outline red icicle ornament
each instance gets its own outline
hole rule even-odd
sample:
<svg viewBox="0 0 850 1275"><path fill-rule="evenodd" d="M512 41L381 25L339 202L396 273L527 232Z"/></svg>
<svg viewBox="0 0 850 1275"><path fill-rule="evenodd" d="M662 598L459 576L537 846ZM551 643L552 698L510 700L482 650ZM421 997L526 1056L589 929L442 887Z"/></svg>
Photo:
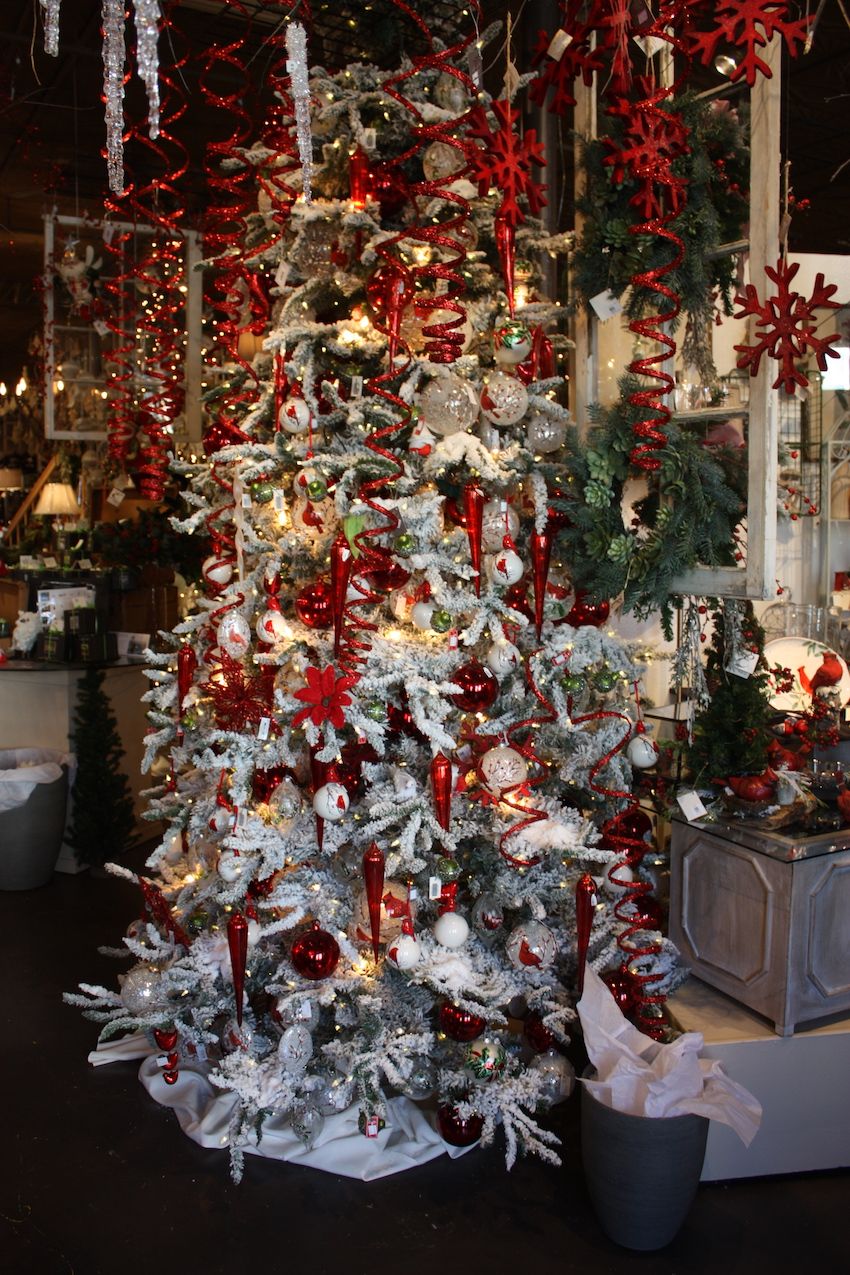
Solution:
<svg viewBox="0 0 850 1275"><path fill-rule="evenodd" d="M372 191L372 176L370 168L368 155L360 146L356 146L349 158L349 189L351 202L357 210L361 210L365 208L368 199Z"/></svg>
<svg viewBox="0 0 850 1275"><path fill-rule="evenodd" d="M476 595L480 597L483 523L483 512L485 501L484 492L474 483L469 483L464 487L463 498L465 525L469 542L472 565L476 573L474 583Z"/></svg>
<svg viewBox="0 0 850 1275"><path fill-rule="evenodd" d="M515 313L515 299L514 295L515 281L515 227L501 211L494 219L495 240L508 300L510 314L513 319Z"/></svg>
<svg viewBox="0 0 850 1275"><path fill-rule="evenodd" d="M446 831L450 829L451 816L452 765L442 752L438 752L432 760L430 771L433 798L436 817L441 827Z"/></svg>
<svg viewBox="0 0 850 1275"><path fill-rule="evenodd" d="M532 563L534 590L534 617L538 641L541 636L546 588L549 570L552 544L552 538L548 529L541 533L534 531L530 537L530 548Z"/></svg>
<svg viewBox="0 0 850 1275"><path fill-rule="evenodd" d="M247 962L248 930L248 922L241 913L236 912L228 919L227 933L233 978L233 985L238 1026L242 1026L244 985Z"/></svg>
<svg viewBox="0 0 850 1275"><path fill-rule="evenodd" d="M591 876L585 872L576 884L575 898L577 946L577 988L579 996L582 995L587 954L596 902L596 884Z"/></svg>
<svg viewBox="0 0 850 1275"><path fill-rule="evenodd" d="M346 596L349 586L352 572L353 556L350 546L344 534L339 534L331 546L331 589L333 606L334 648L335 657L340 654Z"/></svg>
<svg viewBox="0 0 850 1275"><path fill-rule="evenodd" d="M363 871L369 916L373 952L376 962L379 958L380 938L381 906L384 882L385 864L384 854L374 841L363 855Z"/></svg>

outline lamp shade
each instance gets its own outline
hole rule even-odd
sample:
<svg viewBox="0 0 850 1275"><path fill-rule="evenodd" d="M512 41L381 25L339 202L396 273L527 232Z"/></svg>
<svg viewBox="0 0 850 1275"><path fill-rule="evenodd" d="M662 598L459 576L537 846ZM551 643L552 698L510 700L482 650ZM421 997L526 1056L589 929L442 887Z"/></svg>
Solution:
<svg viewBox="0 0 850 1275"><path fill-rule="evenodd" d="M73 488L70 483L56 482L48 482L40 494L34 511L34 515L74 515L80 513L80 508Z"/></svg>
<svg viewBox="0 0 850 1275"><path fill-rule="evenodd" d="M0 467L0 491L19 490L23 488L23 471L19 468Z"/></svg>

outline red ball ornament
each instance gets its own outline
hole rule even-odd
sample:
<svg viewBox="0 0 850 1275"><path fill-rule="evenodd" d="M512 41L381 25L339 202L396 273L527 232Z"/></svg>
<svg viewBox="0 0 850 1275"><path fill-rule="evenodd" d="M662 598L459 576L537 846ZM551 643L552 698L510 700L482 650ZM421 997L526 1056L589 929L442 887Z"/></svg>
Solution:
<svg viewBox="0 0 850 1275"><path fill-rule="evenodd" d="M302 623L311 628L318 629L326 629L332 625L334 613L332 588L327 581L320 579L301 590L295 601L295 611Z"/></svg>
<svg viewBox="0 0 850 1275"><path fill-rule="evenodd" d="M530 622L534 622L535 615L528 601L528 594L529 582L524 579L509 587L505 592L504 601L511 609L526 617Z"/></svg>
<svg viewBox="0 0 850 1275"><path fill-rule="evenodd" d="M649 895L645 895L635 900L634 905L634 910L631 920L632 924L639 925L643 928L653 930L661 930L663 916L661 904L655 898Z"/></svg>
<svg viewBox="0 0 850 1275"><path fill-rule="evenodd" d="M439 1006L438 1017L439 1027L449 1038L462 1043L467 1043L478 1037L486 1027L486 1019L467 1011L451 1001L445 1001Z"/></svg>
<svg viewBox="0 0 850 1275"><path fill-rule="evenodd" d="M564 619L564 622L576 628L584 626L599 627L607 621L610 611L609 601L603 601L596 603L587 602L586 590L577 589L573 606Z"/></svg>
<svg viewBox="0 0 850 1275"><path fill-rule="evenodd" d="M466 514L458 505L456 501L450 497L446 497L443 506L443 511L446 518L456 526L466 529Z"/></svg>
<svg viewBox="0 0 850 1275"><path fill-rule="evenodd" d="M628 972L621 969L602 975L602 980L608 988L620 1010L624 1015L628 1016L634 1008L636 1003L635 988L634 982Z"/></svg>
<svg viewBox="0 0 850 1275"><path fill-rule="evenodd" d="M460 1147L470 1146L480 1138L483 1128L483 1117L475 1113L465 1119L460 1116L457 1108L451 1104L444 1104L439 1107L437 1113L437 1124L440 1135L444 1140L452 1145Z"/></svg>
<svg viewBox="0 0 850 1275"><path fill-rule="evenodd" d="M605 829L616 835L631 838L635 840L643 840L652 833L652 821L649 815L643 810L637 807L633 810L627 811L614 817Z"/></svg>
<svg viewBox="0 0 850 1275"><path fill-rule="evenodd" d="M459 709L470 712L483 712L495 702L499 692L499 681L492 672L475 659L462 666L451 675L451 680L462 689L449 697Z"/></svg>
<svg viewBox="0 0 850 1275"><path fill-rule="evenodd" d="M378 593L387 594L406 585L411 578L409 572L397 562L391 561L387 566L374 568L365 573L369 585Z"/></svg>
<svg viewBox="0 0 850 1275"><path fill-rule="evenodd" d="M321 928L318 922L314 922L312 927L293 941L290 956L291 961L295 969L302 977L313 980L319 980L332 974L336 968L340 957L340 948L335 938L329 933Z"/></svg>
<svg viewBox="0 0 850 1275"><path fill-rule="evenodd" d="M530 1046L539 1054L555 1047L555 1038L551 1031L545 1026L539 1014L533 1011L527 1014L523 1024L523 1033Z"/></svg>

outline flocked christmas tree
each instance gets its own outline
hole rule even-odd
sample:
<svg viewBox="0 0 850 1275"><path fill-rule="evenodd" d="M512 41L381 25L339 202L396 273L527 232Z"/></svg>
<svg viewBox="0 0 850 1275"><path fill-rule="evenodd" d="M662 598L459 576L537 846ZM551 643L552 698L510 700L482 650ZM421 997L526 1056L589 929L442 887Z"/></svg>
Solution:
<svg viewBox="0 0 850 1275"><path fill-rule="evenodd" d="M276 68L277 105L259 142L226 157L228 198L259 187L259 211L245 212L241 241L224 236L212 261L230 356L210 397L209 461L186 467L190 482L185 532L212 535L216 550L205 564L206 599L151 664L149 767L166 757L170 779L154 792L149 813L169 826L142 882L147 911L123 942L135 962L117 993L94 987L76 1000L113 1035L133 1028L156 1033L166 1086L194 1068L233 1098L229 1140L236 1171L263 1121L286 1121L308 1145L326 1117L351 1108L368 1137L398 1117L395 1102L435 1098L442 1137L461 1145L504 1128L509 1163L520 1148L554 1159L553 1137L537 1116L572 1085L564 1052L586 956L602 972L628 963L634 947L633 981L651 1003L675 978L673 956L629 881L645 847L630 801L633 687L641 670L606 625L607 609L574 596L558 550L563 443L574 426L562 402L560 308L540 296L534 254L557 247L534 218L544 202L541 150L508 96L492 102L477 85L471 38L447 52L436 42L394 74L358 63L335 75L314 67L307 90L294 26L289 29L289 77ZM524 1015L538 1054L508 1034L508 1015ZM249 332L263 341L252 362L235 356Z"/></svg>

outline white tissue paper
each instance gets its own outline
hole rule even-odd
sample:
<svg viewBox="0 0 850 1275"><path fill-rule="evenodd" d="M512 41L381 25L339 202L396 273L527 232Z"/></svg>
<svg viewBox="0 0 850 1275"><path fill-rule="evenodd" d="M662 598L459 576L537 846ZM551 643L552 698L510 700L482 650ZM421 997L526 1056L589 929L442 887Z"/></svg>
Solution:
<svg viewBox="0 0 850 1275"><path fill-rule="evenodd" d="M653 1041L626 1020L603 981L589 966L585 971L584 992L577 1006L589 1058L597 1077L581 1081L598 1101L616 1110L635 1116L662 1117L695 1114L729 1125L738 1135L748 1147L759 1128L763 1109L755 1097L725 1074L719 1061L698 1058L704 1042L701 1033L686 1032L668 1045Z"/></svg>

